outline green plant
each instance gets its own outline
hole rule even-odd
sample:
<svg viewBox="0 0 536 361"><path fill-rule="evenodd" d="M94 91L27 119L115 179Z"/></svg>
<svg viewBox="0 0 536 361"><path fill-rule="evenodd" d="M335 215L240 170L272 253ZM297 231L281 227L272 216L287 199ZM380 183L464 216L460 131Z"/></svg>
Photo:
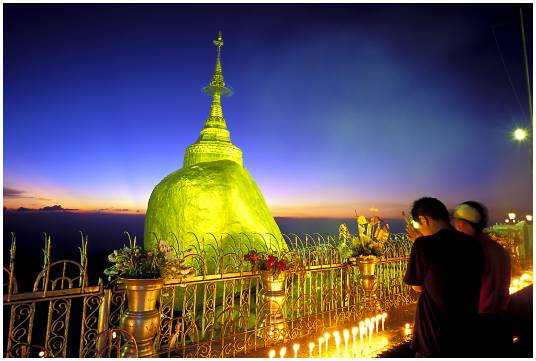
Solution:
<svg viewBox="0 0 536 361"><path fill-rule="evenodd" d="M356 218L358 229L358 235L355 236L350 233L346 224L342 224L339 228L339 244L337 248L342 258L347 259L351 257L370 256L382 256L385 250L385 243L389 236L389 226L380 218L376 216L371 217L369 221L363 216L359 216Z"/></svg>
<svg viewBox="0 0 536 361"><path fill-rule="evenodd" d="M108 260L114 264L103 272L108 276L108 280L112 281L119 278L151 279L156 278L180 278L186 275L190 275L193 271L184 265L184 259L178 257L172 248L163 240L158 241L156 249L145 249L136 244L136 237L132 240L129 235L129 245L124 245L120 250L115 250L108 256Z"/></svg>

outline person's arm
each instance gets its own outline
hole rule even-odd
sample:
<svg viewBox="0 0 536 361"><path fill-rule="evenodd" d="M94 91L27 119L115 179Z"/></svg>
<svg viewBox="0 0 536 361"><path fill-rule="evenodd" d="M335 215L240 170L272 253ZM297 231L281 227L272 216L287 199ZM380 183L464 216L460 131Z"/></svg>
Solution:
<svg viewBox="0 0 536 361"><path fill-rule="evenodd" d="M421 245L422 241L418 239L413 243L407 267L406 273L403 280L407 284L411 286L415 291L419 292L423 291L424 282L426 266L426 260L424 255L421 249Z"/></svg>

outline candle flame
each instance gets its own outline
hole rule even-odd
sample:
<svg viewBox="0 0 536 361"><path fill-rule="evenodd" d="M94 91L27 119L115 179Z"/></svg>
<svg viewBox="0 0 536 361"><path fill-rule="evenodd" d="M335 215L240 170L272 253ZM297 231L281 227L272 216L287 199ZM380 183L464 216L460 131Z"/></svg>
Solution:
<svg viewBox="0 0 536 361"><path fill-rule="evenodd" d="M274 350L270 350L269 353L269 358L274 358L276 354L276 351Z"/></svg>
<svg viewBox="0 0 536 361"><path fill-rule="evenodd" d="M358 330L359 331L357 327L353 327L352 330L352 334L354 337L358 334Z"/></svg>
<svg viewBox="0 0 536 361"><path fill-rule="evenodd" d="M284 348L281 348L280 353L280 358L284 358L284 357L286 353L286 347L282 347Z"/></svg>

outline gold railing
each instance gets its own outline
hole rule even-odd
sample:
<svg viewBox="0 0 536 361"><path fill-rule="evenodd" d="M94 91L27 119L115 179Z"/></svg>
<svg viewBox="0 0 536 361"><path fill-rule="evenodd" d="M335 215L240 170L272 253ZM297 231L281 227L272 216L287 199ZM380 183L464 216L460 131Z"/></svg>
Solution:
<svg viewBox="0 0 536 361"><path fill-rule="evenodd" d="M281 341L297 339L362 318L373 312L373 306L387 311L416 301L415 296L402 281L411 245L402 235L391 235L385 255L377 267L378 288L375 292L377 304L365 302L365 296L358 267L344 264L335 247L335 238L318 235L306 236L304 240L293 234L286 237L292 251L304 261L302 269L287 276L284 285L284 298L280 305L284 324L276 330L266 323L272 309L259 275L251 272L241 253L231 253L218 257L218 274L206 274L206 263L201 255L191 255L199 266L193 276L179 280L167 280L160 297L161 327L155 339L155 348L160 356L205 357L227 357L242 356ZM119 327L120 317L126 308L125 292L120 286L112 289L104 288L101 281L97 286L87 286L87 239L82 236L81 261L50 261L50 237L46 237L44 265L34 284L33 292L19 293L15 276L15 240L13 236L9 267L4 269L4 317L9 320L8 331L4 338L4 357L36 356L119 357L121 348L128 341L135 344L134 340Z"/></svg>

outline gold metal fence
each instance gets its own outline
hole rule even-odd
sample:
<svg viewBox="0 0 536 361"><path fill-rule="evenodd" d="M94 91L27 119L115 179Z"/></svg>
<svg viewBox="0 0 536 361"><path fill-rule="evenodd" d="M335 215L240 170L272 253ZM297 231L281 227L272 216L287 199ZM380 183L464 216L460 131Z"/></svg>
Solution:
<svg viewBox="0 0 536 361"><path fill-rule="evenodd" d="M403 235L391 235L385 255L377 266L378 287L372 295L363 289L359 268L343 262L335 246L337 236L298 235L284 235L293 255L303 260L303 267L285 277L282 297L275 299L263 285L260 275L249 270L249 266L240 252L219 255L217 274L207 274L203 254L189 255L197 266L194 276L177 280L167 280L160 297L159 306L161 317L160 329L155 339L155 348L160 356L199 357L227 357L242 356L281 341L297 339L362 318L379 310L388 310L417 301L411 289L402 282L411 245ZM4 267L4 318L10 321L4 337L4 357L36 356L41 357L119 357L121 347L127 342L136 343L119 326L121 316L126 309L125 291L119 286L107 290L100 281L97 286L87 286L87 239L82 234L81 261L50 261L50 237L46 238L44 266L37 278L32 292L19 293L15 276L15 240L13 236L9 268ZM274 303L281 318L275 325L269 321L274 313Z"/></svg>

